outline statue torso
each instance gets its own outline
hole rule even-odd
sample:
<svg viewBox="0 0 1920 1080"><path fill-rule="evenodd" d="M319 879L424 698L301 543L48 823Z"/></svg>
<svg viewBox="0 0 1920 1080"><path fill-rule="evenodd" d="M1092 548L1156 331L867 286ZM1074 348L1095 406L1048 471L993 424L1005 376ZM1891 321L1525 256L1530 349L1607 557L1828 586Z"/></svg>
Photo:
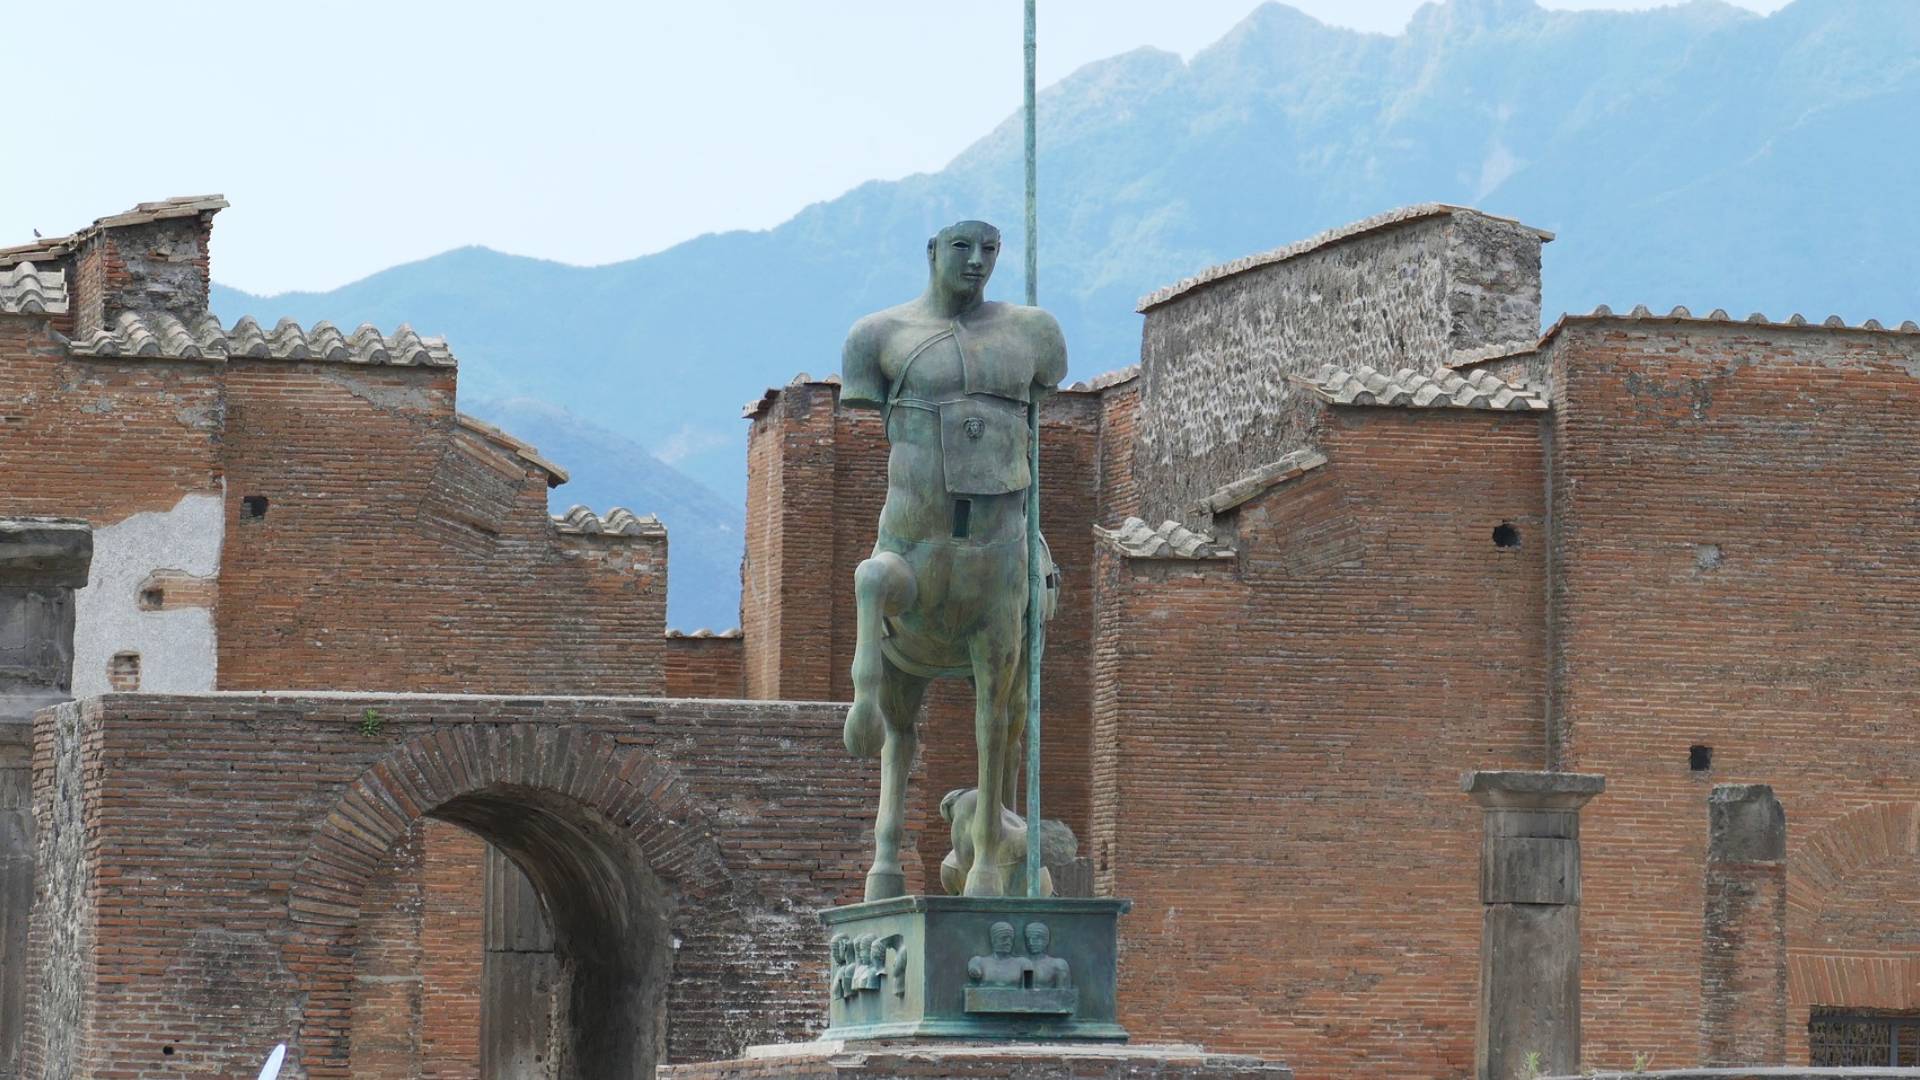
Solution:
<svg viewBox="0 0 1920 1080"><path fill-rule="evenodd" d="M886 313L879 344L879 365L894 404L885 411L890 444L888 497L880 525L883 534L906 540L948 542L972 546L1024 539L1024 490L1028 484L1026 406L1043 365L1048 336L1034 332L1032 310L987 303L954 320L904 307ZM965 522L956 522L955 499L966 500Z"/></svg>

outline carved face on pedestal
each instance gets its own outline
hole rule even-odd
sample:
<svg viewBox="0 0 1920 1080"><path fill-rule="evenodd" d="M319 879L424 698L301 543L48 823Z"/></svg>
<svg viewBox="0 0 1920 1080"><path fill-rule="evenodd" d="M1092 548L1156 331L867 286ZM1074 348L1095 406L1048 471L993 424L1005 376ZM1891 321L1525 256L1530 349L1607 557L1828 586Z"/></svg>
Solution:
<svg viewBox="0 0 1920 1080"><path fill-rule="evenodd" d="M1029 922L1025 928L1025 938L1028 951L1030 955L1038 956L1046 954L1050 944L1050 930L1044 923L1036 922Z"/></svg>
<svg viewBox="0 0 1920 1080"><path fill-rule="evenodd" d="M990 938L994 956L1001 958L1006 958L1011 956L1013 949L1015 937L1014 929L1009 922L996 922L990 928Z"/></svg>

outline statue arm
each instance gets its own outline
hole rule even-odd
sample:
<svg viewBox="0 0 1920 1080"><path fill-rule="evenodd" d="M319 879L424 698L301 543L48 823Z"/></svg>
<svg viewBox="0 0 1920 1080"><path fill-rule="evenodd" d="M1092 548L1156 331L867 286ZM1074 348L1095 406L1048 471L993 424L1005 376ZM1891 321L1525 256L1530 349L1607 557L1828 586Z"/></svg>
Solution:
<svg viewBox="0 0 1920 1080"><path fill-rule="evenodd" d="M880 363L880 329L870 317L861 320L850 330L843 349L840 401L843 406L861 408L880 408L886 401L889 387Z"/></svg>
<svg viewBox="0 0 1920 1080"><path fill-rule="evenodd" d="M1036 347L1034 386L1039 395L1056 390L1067 374L1067 354L1063 331L1052 315L1044 311L1036 311L1037 324L1034 328Z"/></svg>

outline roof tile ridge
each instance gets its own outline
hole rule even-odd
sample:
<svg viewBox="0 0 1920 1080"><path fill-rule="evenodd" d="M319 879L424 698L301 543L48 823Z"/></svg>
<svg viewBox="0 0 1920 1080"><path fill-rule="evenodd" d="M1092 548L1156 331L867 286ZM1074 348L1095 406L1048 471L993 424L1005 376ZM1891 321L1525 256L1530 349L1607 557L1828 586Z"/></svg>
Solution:
<svg viewBox="0 0 1920 1080"><path fill-rule="evenodd" d="M572 535L595 535L613 538L655 539L666 536L666 528L654 514L636 515L625 507L615 507L603 516L580 504L576 504L561 515L554 515L551 520L559 532Z"/></svg>
<svg viewBox="0 0 1920 1080"><path fill-rule="evenodd" d="M1119 526L1111 529L1096 525L1093 529L1096 539L1105 543L1127 557L1201 561L1233 558L1236 554L1231 546L1220 544L1212 534L1188 528L1177 521L1167 520L1157 527L1150 527L1139 517L1129 517Z"/></svg>

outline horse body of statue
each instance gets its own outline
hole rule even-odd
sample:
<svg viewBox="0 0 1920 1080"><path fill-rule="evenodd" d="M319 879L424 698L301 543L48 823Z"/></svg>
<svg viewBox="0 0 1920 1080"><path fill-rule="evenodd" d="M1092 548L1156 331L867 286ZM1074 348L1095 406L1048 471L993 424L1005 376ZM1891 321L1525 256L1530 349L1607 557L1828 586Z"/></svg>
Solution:
<svg viewBox="0 0 1920 1080"><path fill-rule="evenodd" d="M978 780L963 887L967 895L1003 895L1011 868L1024 867L1024 829L1010 809L1027 712L1029 568L1027 525L1028 405L1055 388L1066 372L1065 342L1055 319L1038 308L986 302L982 295L999 250L999 231L982 222L961 222L928 241L929 285L920 298L861 319L850 332L844 351L841 400L847 406L880 408L890 444L887 493L874 553L856 569L856 643L852 674L854 701L845 722L848 750L882 760L881 800L875 831L876 851L865 889L869 901L903 894L905 881L899 862L906 782L916 746L916 715L929 680L961 676L974 682ZM1050 587L1056 579L1050 557L1043 570Z"/></svg>

